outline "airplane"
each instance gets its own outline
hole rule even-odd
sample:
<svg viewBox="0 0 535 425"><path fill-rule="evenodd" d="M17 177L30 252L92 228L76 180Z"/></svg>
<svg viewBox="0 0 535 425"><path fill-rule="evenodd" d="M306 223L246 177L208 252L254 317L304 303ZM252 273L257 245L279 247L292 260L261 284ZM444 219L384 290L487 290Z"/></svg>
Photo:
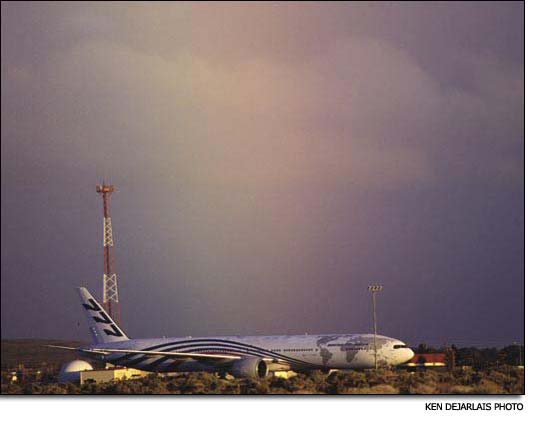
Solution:
<svg viewBox="0 0 535 425"><path fill-rule="evenodd" d="M293 371L343 369L366 369L375 367L375 349L377 353L377 365L382 366L395 366L405 363L414 356L414 352L398 339L377 335L375 348L373 334L339 334L272 336L193 337L145 339L130 339L101 306L85 287L79 287L78 291L88 322L93 344L76 348L51 345L49 347L73 350L82 356L100 360L121 367L129 367L152 372L192 372L201 371L215 373L222 377L229 374L236 378L264 378L280 371Z"/></svg>

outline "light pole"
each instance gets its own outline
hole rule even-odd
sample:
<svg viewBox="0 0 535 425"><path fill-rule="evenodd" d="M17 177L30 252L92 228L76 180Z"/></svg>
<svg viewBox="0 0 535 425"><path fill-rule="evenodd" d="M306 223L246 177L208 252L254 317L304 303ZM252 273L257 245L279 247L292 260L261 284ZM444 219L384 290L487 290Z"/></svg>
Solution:
<svg viewBox="0 0 535 425"><path fill-rule="evenodd" d="M516 340L513 344L514 346L518 346L519 350L519 366L522 366L522 344L517 344Z"/></svg>
<svg viewBox="0 0 535 425"><path fill-rule="evenodd" d="M378 284L368 285L368 291L372 293L373 315L374 337L374 361L375 369L377 369L377 346L376 342L377 332L376 309L376 293L382 290L383 286Z"/></svg>

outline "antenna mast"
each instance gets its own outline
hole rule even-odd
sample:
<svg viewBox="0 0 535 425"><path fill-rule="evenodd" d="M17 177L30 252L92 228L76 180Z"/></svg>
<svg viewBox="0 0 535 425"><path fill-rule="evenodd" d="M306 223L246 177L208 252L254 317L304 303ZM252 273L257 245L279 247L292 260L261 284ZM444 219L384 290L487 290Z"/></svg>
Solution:
<svg viewBox="0 0 535 425"><path fill-rule="evenodd" d="M111 217L109 213L109 204L111 195L114 191L114 185L106 185L103 181L103 185L96 185L96 192L102 195L104 219L103 224L103 237L104 259L103 290L103 306L112 319L114 319L116 323L120 324L120 314L118 294L117 277L114 266L114 246L113 242Z"/></svg>

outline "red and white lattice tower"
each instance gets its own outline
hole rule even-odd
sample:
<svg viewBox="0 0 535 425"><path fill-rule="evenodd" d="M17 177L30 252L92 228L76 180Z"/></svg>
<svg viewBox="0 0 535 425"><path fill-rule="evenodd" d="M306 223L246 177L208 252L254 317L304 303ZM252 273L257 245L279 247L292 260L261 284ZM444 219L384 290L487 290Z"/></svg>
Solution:
<svg viewBox="0 0 535 425"><path fill-rule="evenodd" d="M96 192L102 194L104 218L103 225L104 268L103 281L103 307L116 322L120 324L120 314L118 292L117 277L114 266L114 246L112 234L112 228L111 217L109 213L109 204L111 195L114 191L114 185L109 186L104 184L96 186Z"/></svg>

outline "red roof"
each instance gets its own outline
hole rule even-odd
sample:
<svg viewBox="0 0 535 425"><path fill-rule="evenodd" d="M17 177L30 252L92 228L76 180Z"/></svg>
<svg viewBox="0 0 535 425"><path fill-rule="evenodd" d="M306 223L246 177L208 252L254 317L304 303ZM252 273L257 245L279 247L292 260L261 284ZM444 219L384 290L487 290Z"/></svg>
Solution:
<svg viewBox="0 0 535 425"><path fill-rule="evenodd" d="M408 362L410 363L445 363L446 361L446 354L444 353L423 353L421 354L415 354L413 358Z"/></svg>

